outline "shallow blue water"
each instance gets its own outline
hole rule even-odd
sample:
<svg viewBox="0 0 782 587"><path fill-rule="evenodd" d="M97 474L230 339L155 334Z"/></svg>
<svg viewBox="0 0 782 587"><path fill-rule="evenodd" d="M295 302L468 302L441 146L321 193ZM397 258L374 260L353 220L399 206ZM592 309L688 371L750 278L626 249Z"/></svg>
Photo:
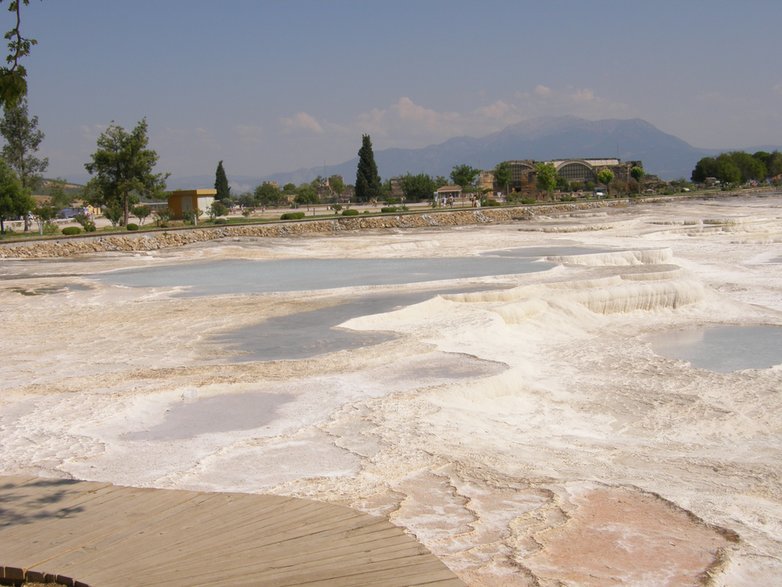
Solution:
<svg viewBox="0 0 782 587"><path fill-rule="evenodd" d="M689 362L694 367L724 373L747 369L764 369L782 363L782 327L774 326L741 326L725 325L672 332L650 338L653 350L660 355Z"/></svg>
<svg viewBox="0 0 782 587"><path fill-rule="evenodd" d="M508 275L542 271L554 266L550 263L535 261L536 257L478 256L458 258L365 259L226 260L199 262L124 270L95 275L95 278L107 283L132 287L187 287L187 296L301 291L363 286L390 285L497 275Z"/></svg>

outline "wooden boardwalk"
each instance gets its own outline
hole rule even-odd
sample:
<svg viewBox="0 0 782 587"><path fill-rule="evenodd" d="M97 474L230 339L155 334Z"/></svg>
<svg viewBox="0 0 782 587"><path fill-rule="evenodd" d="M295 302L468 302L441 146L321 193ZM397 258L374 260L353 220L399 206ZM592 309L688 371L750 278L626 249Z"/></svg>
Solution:
<svg viewBox="0 0 782 587"><path fill-rule="evenodd" d="M364 586L428 586L447 587L464 585L447 567L410 536L384 518L375 517L340 506L289 497L120 487L104 483L21 477L0 477L0 578L58 579L62 584L94 587L162 585L181 586L283 586L306 585Z"/></svg>

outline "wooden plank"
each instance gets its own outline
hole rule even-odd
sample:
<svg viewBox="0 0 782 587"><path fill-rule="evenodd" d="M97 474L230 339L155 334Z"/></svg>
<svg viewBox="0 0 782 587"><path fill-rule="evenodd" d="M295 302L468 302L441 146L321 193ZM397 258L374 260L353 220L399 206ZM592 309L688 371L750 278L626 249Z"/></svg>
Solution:
<svg viewBox="0 0 782 587"><path fill-rule="evenodd" d="M20 477L0 477L0 564L17 569L33 568L42 572L57 573L98 586L177 584L223 586L271 584L284 585L426 585L446 587L464 584L416 540L384 518L373 517L341 506L281 496L197 492L119 487L110 484Z"/></svg>

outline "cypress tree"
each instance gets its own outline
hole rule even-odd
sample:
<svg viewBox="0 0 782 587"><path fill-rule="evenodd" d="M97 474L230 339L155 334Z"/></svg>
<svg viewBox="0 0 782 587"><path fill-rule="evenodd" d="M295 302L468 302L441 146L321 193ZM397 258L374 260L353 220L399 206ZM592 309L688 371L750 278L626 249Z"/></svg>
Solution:
<svg viewBox="0 0 782 587"><path fill-rule="evenodd" d="M359 158L357 169L355 188L355 193L357 201L368 201L371 199L379 197L381 193L381 184L373 154L370 135L362 135L362 146L358 153Z"/></svg>
<svg viewBox="0 0 782 587"><path fill-rule="evenodd" d="M226 174L223 167L223 161L221 160L218 164L216 172L215 186L214 186L217 192L216 199L222 202L230 198L230 188Z"/></svg>

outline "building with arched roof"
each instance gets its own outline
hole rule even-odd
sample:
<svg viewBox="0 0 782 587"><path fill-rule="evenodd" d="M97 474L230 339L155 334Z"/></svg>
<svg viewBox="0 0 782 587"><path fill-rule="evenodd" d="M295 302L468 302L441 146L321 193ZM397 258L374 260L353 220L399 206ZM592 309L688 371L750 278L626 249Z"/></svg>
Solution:
<svg viewBox="0 0 782 587"><path fill-rule="evenodd" d="M580 184L584 185L597 183L597 174L602 169L608 169L613 172L615 181L626 182L630 176L630 170L636 166L642 167L641 161L630 161L624 162L617 158L586 158L582 159L566 159L545 161L527 160L513 160L505 161L509 166L511 174L510 190L519 192L534 191L536 187L536 166L541 163L546 163L554 166L558 176L564 179L570 184ZM495 191L503 190L506 186L500 186L495 183L493 187ZM489 178L485 177L484 182L488 183Z"/></svg>

